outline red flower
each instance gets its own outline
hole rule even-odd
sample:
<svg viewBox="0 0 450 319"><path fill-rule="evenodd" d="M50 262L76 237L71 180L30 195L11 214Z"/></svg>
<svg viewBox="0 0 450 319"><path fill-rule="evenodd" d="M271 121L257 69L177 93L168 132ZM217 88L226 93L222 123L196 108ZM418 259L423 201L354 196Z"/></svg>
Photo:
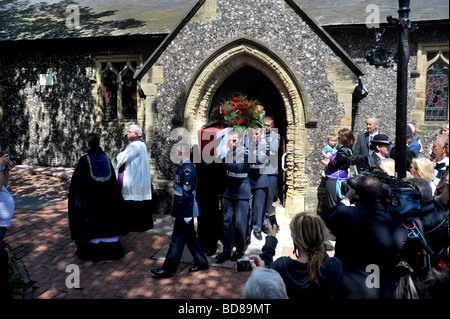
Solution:
<svg viewBox="0 0 450 319"><path fill-rule="evenodd" d="M264 123L262 119L263 109L258 109L253 105L258 105L261 103L256 100L249 101L246 96L240 93L235 93L225 100L211 112L211 120L217 121L218 127L238 127L242 129L248 128L260 127L260 126L264 127ZM220 113L216 111L220 109Z"/></svg>

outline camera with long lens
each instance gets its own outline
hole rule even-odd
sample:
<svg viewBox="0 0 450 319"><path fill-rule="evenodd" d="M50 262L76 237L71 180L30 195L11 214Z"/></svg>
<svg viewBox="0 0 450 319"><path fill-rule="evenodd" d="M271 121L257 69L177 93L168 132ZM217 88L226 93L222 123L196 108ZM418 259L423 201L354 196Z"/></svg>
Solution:
<svg viewBox="0 0 450 319"><path fill-rule="evenodd" d="M15 155L11 154L8 152L4 150L3 149L2 156L5 154L8 154L9 155L9 159L14 162L18 165L21 165L22 163L22 155Z"/></svg>
<svg viewBox="0 0 450 319"><path fill-rule="evenodd" d="M422 211L421 204L421 197L420 192L409 183L400 181L383 172L364 172L358 175L348 178L347 185L353 189L356 189L356 185L359 178L363 176L373 176L380 180L383 186L383 197L382 202L389 212L403 220L411 220L420 216Z"/></svg>

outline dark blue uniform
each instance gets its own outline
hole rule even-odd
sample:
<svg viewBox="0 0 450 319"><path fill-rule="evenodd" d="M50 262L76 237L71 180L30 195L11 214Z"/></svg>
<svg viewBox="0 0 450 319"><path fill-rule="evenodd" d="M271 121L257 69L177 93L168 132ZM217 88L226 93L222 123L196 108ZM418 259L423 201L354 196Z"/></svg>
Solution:
<svg viewBox="0 0 450 319"><path fill-rule="evenodd" d="M171 214L175 219L173 231L168 252L162 268L169 273L175 273L181 259L185 244L186 244L194 259L195 264L200 267L206 267L208 262L204 252L196 235L193 218L198 216L198 207L195 198L195 192L197 177L195 166L191 162L187 161L182 163L177 170L174 176L174 199L173 208ZM192 218L186 223L185 218Z"/></svg>
<svg viewBox="0 0 450 319"><path fill-rule="evenodd" d="M272 132L266 135L266 139L267 143L266 145L269 159L266 163L266 172L268 176L269 184L266 199L264 211L264 216L263 225L267 225L268 218L272 211L272 204L277 192L278 173L279 171L278 154L280 146L280 134Z"/></svg>
<svg viewBox="0 0 450 319"><path fill-rule="evenodd" d="M249 201L251 194L251 190L248 175L249 170L248 155L248 151L243 147L241 147L229 152L223 161L227 170L227 175L225 181L222 203L224 231L224 243L223 253L229 253L232 248L232 242L231 233L233 217L235 221L236 237L236 252L232 259L232 261L243 256L246 233L248 225Z"/></svg>
<svg viewBox="0 0 450 319"><path fill-rule="evenodd" d="M259 145L259 142L252 142L249 147L250 159L249 179L252 195L250 201L250 213L253 208L254 217L253 215L253 230L257 239L262 239L260 233L262 229L263 216L269 181L268 176L265 172L266 149L265 145Z"/></svg>

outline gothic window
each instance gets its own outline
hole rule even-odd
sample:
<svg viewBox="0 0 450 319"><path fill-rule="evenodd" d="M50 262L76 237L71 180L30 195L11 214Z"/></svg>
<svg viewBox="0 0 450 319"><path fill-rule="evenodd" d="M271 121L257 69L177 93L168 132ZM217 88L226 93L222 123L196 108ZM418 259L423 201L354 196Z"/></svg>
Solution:
<svg viewBox="0 0 450 319"><path fill-rule="evenodd" d="M116 56L111 57L102 57L96 59L97 71L97 90L98 98L96 116L96 122L100 125L105 124L109 126L122 125L129 123L136 122L138 116L139 102L137 97L138 85L137 81L133 77L139 62L139 58L127 56L126 57Z"/></svg>
<svg viewBox="0 0 450 319"><path fill-rule="evenodd" d="M448 82L449 71L448 67L449 53L446 52L439 51L433 52L427 52L426 92L425 97L425 122L444 121L448 121L448 110L449 92L448 88L449 80Z"/></svg>

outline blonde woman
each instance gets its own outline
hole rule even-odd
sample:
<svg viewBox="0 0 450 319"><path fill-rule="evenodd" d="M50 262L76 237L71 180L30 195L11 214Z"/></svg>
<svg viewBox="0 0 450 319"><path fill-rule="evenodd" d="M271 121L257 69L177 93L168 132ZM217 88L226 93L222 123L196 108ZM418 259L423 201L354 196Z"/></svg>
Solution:
<svg viewBox="0 0 450 319"><path fill-rule="evenodd" d="M290 257L281 257L273 261L275 250L277 244L276 233L276 228L269 224L266 242L259 256L255 255L248 257L256 262L251 267L262 267L268 265L279 273L284 281L289 299L334 299L335 294L342 272L342 265L339 259L328 256L325 250L325 243L328 237L329 233L321 217L314 213L306 212L302 212L294 216L290 224L291 235L294 243L294 251L295 259Z"/></svg>
<svg viewBox="0 0 450 319"><path fill-rule="evenodd" d="M435 178L434 167L433 163L428 159L426 158L414 158L412 162L412 164L409 170L413 178L414 177L418 177L423 178L429 182L432 190L433 195L436 189L436 185L432 182Z"/></svg>
<svg viewBox="0 0 450 319"><path fill-rule="evenodd" d="M377 169L386 173L390 176L395 177L395 160L391 158L384 158L377 162Z"/></svg>

